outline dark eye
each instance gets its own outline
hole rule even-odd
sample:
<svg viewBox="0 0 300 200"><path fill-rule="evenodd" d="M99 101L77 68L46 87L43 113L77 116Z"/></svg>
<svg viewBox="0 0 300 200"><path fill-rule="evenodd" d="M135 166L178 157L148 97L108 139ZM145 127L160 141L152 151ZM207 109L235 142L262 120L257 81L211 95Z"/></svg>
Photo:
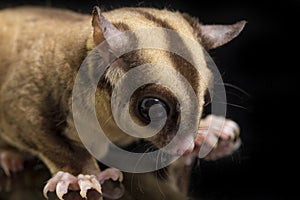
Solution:
<svg viewBox="0 0 300 200"><path fill-rule="evenodd" d="M145 98L141 100L138 106L138 109L139 113L143 119L144 120L147 122L149 122L151 121L150 116L150 109L152 106L151 112L151 116L154 121L163 119L164 115L164 114L166 111L168 116L170 109L168 105L163 101L158 98L150 97L145 97Z"/></svg>

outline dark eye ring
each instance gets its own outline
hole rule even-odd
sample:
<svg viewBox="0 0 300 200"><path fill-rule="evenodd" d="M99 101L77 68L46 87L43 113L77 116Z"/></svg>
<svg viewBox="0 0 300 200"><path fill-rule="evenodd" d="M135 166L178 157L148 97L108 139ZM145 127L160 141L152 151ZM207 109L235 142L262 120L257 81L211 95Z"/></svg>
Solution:
<svg viewBox="0 0 300 200"><path fill-rule="evenodd" d="M139 102L138 107L138 111L142 119L143 120L148 123L152 120L150 119L157 121L163 119L165 115L165 111L167 114L168 115L170 111L170 107L162 100L158 98L154 97L145 97ZM153 110L151 110L151 119L150 116L150 109L152 106Z"/></svg>

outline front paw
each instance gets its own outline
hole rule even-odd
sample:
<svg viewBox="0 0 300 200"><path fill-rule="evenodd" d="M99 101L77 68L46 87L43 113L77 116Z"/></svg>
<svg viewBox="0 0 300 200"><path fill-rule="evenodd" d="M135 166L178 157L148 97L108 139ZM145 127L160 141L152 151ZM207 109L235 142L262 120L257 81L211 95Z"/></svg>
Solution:
<svg viewBox="0 0 300 200"><path fill-rule="evenodd" d="M195 140L195 145L199 147L199 151L198 156L199 158L203 158L206 160L214 160L230 155L240 147L241 141L239 137L240 129L237 123L229 119L223 117L212 115L210 115L204 119L200 123L200 128L197 136Z"/></svg>
<svg viewBox="0 0 300 200"><path fill-rule="evenodd" d="M68 193L69 190L80 191L80 196L83 198L87 198L87 194L88 190L93 189L102 194L102 189L100 184L104 183L104 181L111 179L115 181L117 181L117 180L121 182L123 179L123 173L118 170L113 168L109 168L105 170L94 175L86 175L80 174L76 177L69 173L60 171L61 172L56 173L47 183L44 188L43 192L45 197L47 198L47 193L56 191L57 197L61 200L65 199L64 198L63 196ZM104 195L106 196L110 196L109 193L108 195Z"/></svg>

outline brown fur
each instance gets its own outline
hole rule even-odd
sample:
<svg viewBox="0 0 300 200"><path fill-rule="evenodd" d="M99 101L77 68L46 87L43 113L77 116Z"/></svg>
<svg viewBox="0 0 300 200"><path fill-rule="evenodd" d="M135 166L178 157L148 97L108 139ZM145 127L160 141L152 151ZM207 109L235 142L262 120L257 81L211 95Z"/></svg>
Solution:
<svg viewBox="0 0 300 200"><path fill-rule="evenodd" d="M84 173L91 174L99 170L97 163L84 147L78 137L72 120L71 95L73 85L77 70L89 51L98 44L104 40L101 30L97 28L97 21L92 21L90 16L79 14L64 10L23 7L14 9L8 9L0 11L0 142L0 149L8 146L32 153L43 160L53 174L61 170L75 174ZM200 120L205 93L207 86L190 63L175 55L161 50L143 49L121 57L122 62L126 67L120 65L112 66L107 70L105 78L101 79L96 94L96 105L99 121L105 132L110 132L109 136L112 141L120 145L130 144L135 139L122 132L116 125L111 115L110 104L111 91L118 80L129 69L144 63L161 64L173 67L189 81L199 99L199 112L197 116ZM194 30L200 26L194 19L183 17L181 13L147 8L123 8L102 14L121 31L146 27L162 27L174 30L198 42L203 43L198 31ZM158 137L149 140L158 146L163 146L170 140L165 138L170 127L163 130ZM152 94L159 90L162 95L174 100L175 98L171 92L152 85L143 91ZM145 75L144 80L149 76L155 76L161 72L155 71ZM178 77L168 77L172 81L176 82ZM139 121L132 108L130 113ZM209 69L204 74L210 76ZM173 169L178 173L178 168ZM182 162L178 166L182 166ZM163 183L163 187L167 186Z"/></svg>

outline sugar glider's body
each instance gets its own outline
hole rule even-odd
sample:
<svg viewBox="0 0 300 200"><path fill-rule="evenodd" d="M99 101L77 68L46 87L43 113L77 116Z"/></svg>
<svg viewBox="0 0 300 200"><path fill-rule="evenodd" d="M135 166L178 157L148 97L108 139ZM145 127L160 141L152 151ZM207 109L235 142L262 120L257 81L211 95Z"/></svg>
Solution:
<svg viewBox="0 0 300 200"><path fill-rule="evenodd" d="M15 154L23 154L20 152L28 152L40 158L47 166L53 175L60 171L68 172L70 176L68 180L79 174L93 175L86 179L92 180L94 175L99 178L100 170L95 160L83 146L78 136L72 120L71 97L74 80L78 69L84 59L95 46L106 39L99 15L104 17L120 31L149 27L161 27L175 30L201 43L201 38L195 28L200 26L195 20L180 13L147 8L123 8L101 14L98 10L94 11L92 27L91 22L91 16L58 9L48 9L28 7L0 10L0 152L9 152ZM108 70L105 80L100 81L98 93L96 93L97 112L100 124L105 122L105 128L111 132L111 140L117 144L125 145L135 140L121 131L115 124L113 120L106 120L111 116L110 105L110 95L109 88L114 86L119 74L123 74L127 71L119 68L112 70ZM158 50L144 50L135 54L138 59L137 64L147 63L171 65L187 78L199 97L199 107L203 106L204 87L200 79L191 66L184 68L178 66L185 61L173 59L171 54ZM46 189L52 191L56 189L60 198L65 192L57 183L51 182ZM18 167L9 165L4 160L0 161L2 166L7 174L17 171ZM237 35L244 25L241 23L230 38L223 38L226 42L218 41L214 44L219 46L227 42ZM114 179L122 179L120 174L116 171L107 171L107 177L118 174ZM207 41L203 41L203 44L216 48L207 35ZM72 182L74 189L82 189L79 185ZM148 88L150 94L160 88ZM163 145L158 143L155 137L152 142L158 146ZM94 188L100 191L100 185L95 185ZM197 115L201 116L202 107ZM166 91L162 94L170 95ZM207 29L203 29L204 34Z"/></svg>

